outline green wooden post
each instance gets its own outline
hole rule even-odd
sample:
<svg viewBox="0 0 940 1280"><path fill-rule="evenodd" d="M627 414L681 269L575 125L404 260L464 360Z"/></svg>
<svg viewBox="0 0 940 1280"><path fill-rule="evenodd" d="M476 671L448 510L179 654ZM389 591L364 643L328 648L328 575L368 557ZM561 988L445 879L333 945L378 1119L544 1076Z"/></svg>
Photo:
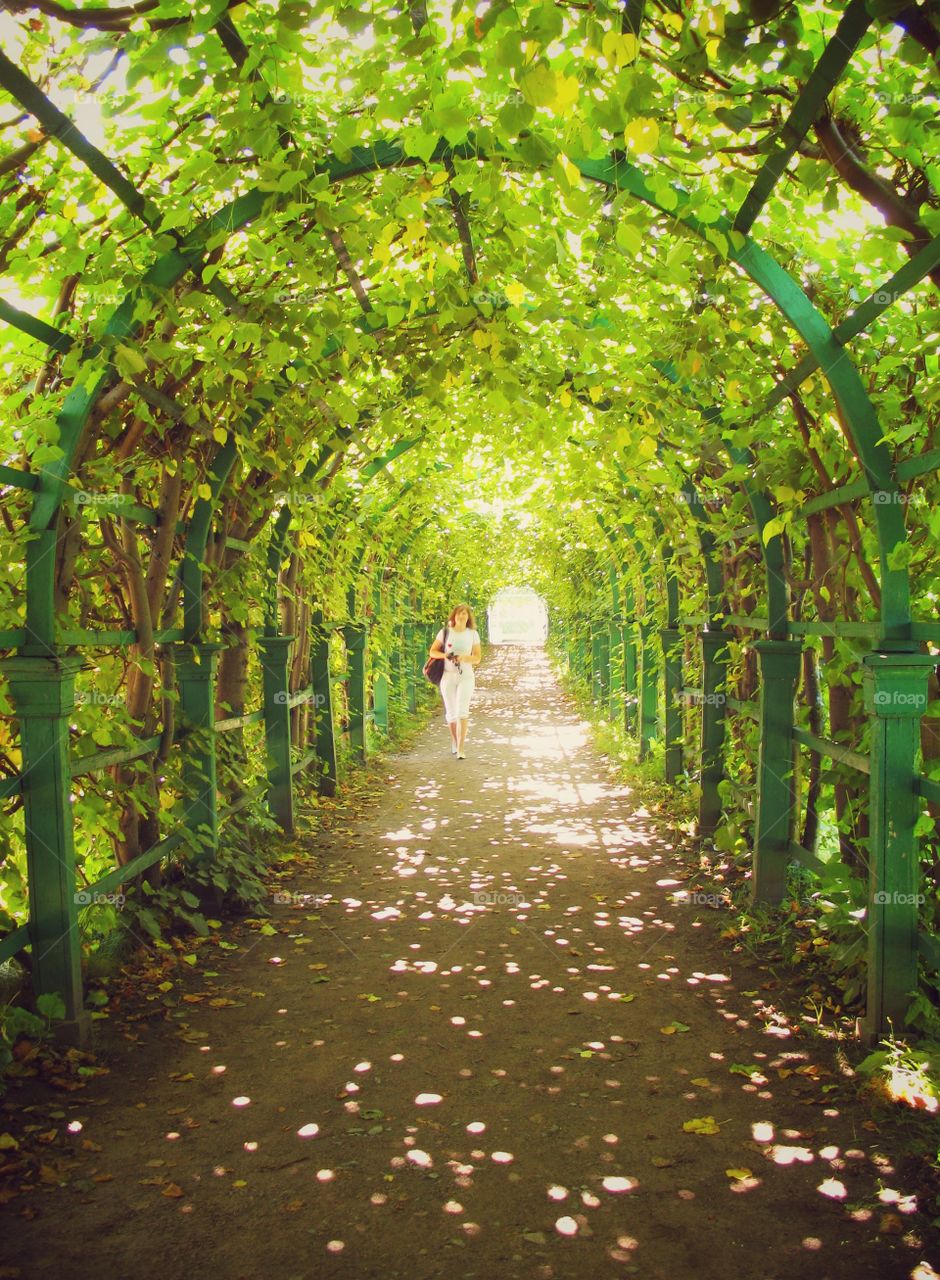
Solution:
<svg viewBox="0 0 940 1280"><path fill-rule="evenodd" d="M427 682L423 675L423 666L426 660L428 651L427 633L428 628L425 622L416 619L414 634L414 646L411 657L412 661L412 677L414 682L416 705L419 705L426 690Z"/></svg>
<svg viewBox="0 0 940 1280"><path fill-rule="evenodd" d="M375 728L383 734L387 734L389 730L389 682L384 673L380 672L375 675L373 682L373 714Z"/></svg>
<svg viewBox="0 0 940 1280"><path fill-rule="evenodd" d="M263 636L258 638L262 667L264 720L267 763L268 790L267 799L270 812L285 832L294 832L289 693L289 659L294 637L276 636Z"/></svg>
<svg viewBox="0 0 940 1280"><path fill-rule="evenodd" d="M576 621L576 671L579 680L590 688L591 676L590 624L580 615Z"/></svg>
<svg viewBox="0 0 940 1280"><path fill-rule="evenodd" d="M405 667L406 646L404 624L397 623L394 630L395 641L391 656L390 667L391 698L396 714L407 708L407 675Z"/></svg>
<svg viewBox="0 0 940 1280"><path fill-rule="evenodd" d="M760 742L757 783L757 799L751 901L777 903L785 896L789 851L795 824L795 798L793 772L794 736L794 697L800 669L802 646L800 641L767 639L755 642L760 669Z"/></svg>
<svg viewBox="0 0 940 1280"><path fill-rule="evenodd" d="M318 762L318 794L326 796L335 796L338 780L338 776L333 705L329 658L330 632L324 622L322 610L317 609L311 614L311 680L314 697L315 749Z"/></svg>
<svg viewBox="0 0 940 1280"><path fill-rule="evenodd" d="M612 618L608 626L608 659L609 667L608 716L611 721L615 721L619 718L623 689L623 662L622 619L617 615Z"/></svg>
<svg viewBox="0 0 940 1280"><path fill-rule="evenodd" d="M28 932L32 948L32 980L35 996L57 993L65 1004L65 1018L56 1028L65 1041L84 1046L90 1042L91 1020L84 1008L78 916L78 906L86 900L86 892L77 892L70 785L68 721L74 707L74 681L84 664L79 656L15 656L0 662L0 669L7 679L20 726L29 908Z"/></svg>
<svg viewBox="0 0 940 1280"><path fill-rule="evenodd" d="M595 700L606 711L609 705L610 669L609 627L605 622L597 625L593 633L594 643L594 666L596 693Z"/></svg>
<svg viewBox="0 0 940 1280"><path fill-rule="evenodd" d="M417 707L416 651L419 640L414 622L406 622L403 628L405 651L405 688L406 704L408 711L414 713ZM423 659L421 665L423 667Z"/></svg>
<svg viewBox="0 0 940 1280"><path fill-rule="evenodd" d="M600 643L600 631L590 619L587 625L587 648L590 664L588 676L589 691L592 702L599 702L601 694L601 665L602 659Z"/></svg>
<svg viewBox="0 0 940 1280"><path fill-rule="evenodd" d="M624 668L623 687L623 727L627 733L636 736L638 732L638 678L637 646L634 637L633 622L624 624L622 631L623 659Z"/></svg>
<svg viewBox="0 0 940 1280"><path fill-rule="evenodd" d="M683 770L683 741L684 737L682 703L682 636L678 627L668 627L661 630L660 635L662 646L665 696L665 779L667 783L675 782Z"/></svg>
<svg viewBox="0 0 940 1280"><path fill-rule="evenodd" d="M183 745L183 783L186 795L186 825L198 837L198 847L194 856L196 862L204 864L214 859L219 844L216 738L214 729L216 664L221 644L179 642L172 647L180 702L180 726L187 736Z"/></svg>
<svg viewBox="0 0 940 1280"><path fill-rule="evenodd" d="M360 762L365 762L368 754L366 727L367 689L367 673L366 658L367 626L362 620L344 625L343 632L347 650L348 670L349 738L351 749Z"/></svg>
<svg viewBox="0 0 940 1280"><path fill-rule="evenodd" d="M641 621L639 625L640 641L639 647L638 698L639 742L639 759L644 759L649 753L651 744L657 736L658 720L658 696L656 664L652 644L652 625Z"/></svg>
<svg viewBox="0 0 940 1280"><path fill-rule="evenodd" d="M698 834L705 835L715 832L721 817L723 807L718 787L724 776L723 759L724 725L727 700L726 685L728 654L728 633L718 630L703 630L700 634L703 668L703 695L701 733L700 791L698 813Z"/></svg>
<svg viewBox="0 0 940 1280"><path fill-rule="evenodd" d="M928 654L877 651L863 657L866 710L871 714L869 880L867 998L864 1033L871 1040L902 1027L910 1002L918 987L918 929L919 905L923 900L917 840L913 831L921 808L915 790L915 766L920 743L920 721L927 708L927 675L936 660Z"/></svg>

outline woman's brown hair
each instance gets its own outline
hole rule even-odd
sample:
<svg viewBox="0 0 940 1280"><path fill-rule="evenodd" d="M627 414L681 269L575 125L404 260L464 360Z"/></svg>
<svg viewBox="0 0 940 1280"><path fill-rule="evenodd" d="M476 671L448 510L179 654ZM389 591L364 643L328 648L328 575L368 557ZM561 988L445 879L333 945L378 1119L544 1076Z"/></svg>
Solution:
<svg viewBox="0 0 940 1280"><path fill-rule="evenodd" d="M457 612L462 610L466 611L468 615L467 624L467 629L476 630L476 625L473 613L468 604L458 603L452 610L448 618L448 626L450 627L454 625Z"/></svg>

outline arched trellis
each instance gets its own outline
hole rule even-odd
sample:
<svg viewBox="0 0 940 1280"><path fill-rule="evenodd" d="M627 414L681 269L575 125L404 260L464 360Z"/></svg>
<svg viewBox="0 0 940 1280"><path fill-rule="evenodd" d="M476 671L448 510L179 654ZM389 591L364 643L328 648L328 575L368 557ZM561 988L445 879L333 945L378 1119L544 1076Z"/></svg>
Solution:
<svg viewBox="0 0 940 1280"><path fill-rule="evenodd" d="M745 236L813 117L813 106L820 104L870 22L858 0L853 0L781 134L786 140L769 159L733 224L727 221L702 228L691 214L677 220L705 239L716 229L730 242L729 258L738 262L767 293L810 348L810 359L822 368L845 412L851 443L865 470L864 484L869 494L898 494L874 414L854 369L842 370L834 382L825 361L839 353L839 340L783 271ZM44 469L37 481L22 485L37 492L30 526L38 536L31 542L28 567L28 609L23 656L55 652L51 567L55 539L54 522L70 466L66 450L60 463ZM882 558L883 612L882 652L914 650L906 572L887 563L888 554L904 540L900 503L875 504L874 513ZM146 225L153 224L153 210L121 174L79 135L72 125L20 74L18 81L4 62L2 69L7 87L13 83L25 105L66 142ZM640 171L617 160L603 163L603 177L594 165L577 165L585 176L612 189L624 189L661 212L669 212L653 195ZM199 235L191 243L182 237L177 248L147 275L148 284L167 288L198 260ZM105 373L83 402L80 388L70 396L60 424L66 446L74 451L89 410L109 377ZM133 333L132 308L117 311L106 331L111 338ZM214 498L223 492L227 444L212 467ZM207 525L205 511L196 511L190 531L194 549ZM476 154L470 143L465 151L440 146L431 161ZM936 242L921 253L929 256L911 264L906 279L936 257ZM216 279L211 290L230 306L235 300ZM234 203L246 214L256 192ZM408 163L408 159L391 147L389 163ZM374 164L343 174L337 165L335 177L376 168ZM36 334L38 325L27 319L20 324ZM194 616L191 607L187 624L189 636ZM192 588L185 594L191 603L196 593Z"/></svg>
<svg viewBox="0 0 940 1280"><path fill-rule="evenodd" d="M674 185L670 189L676 206L667 209L637 166L617 157L602 161L572 161L582 176L613 191L624 191L710 244L714 230L727 237L727 256L744 270L805 342L814 365L820 369L843 408L846 428L872 500L881 558L883 646L891 649L912 650L909 582L906 568L891 568L887 557L907 539L896 479L875 411L843 344L797 284L775 260L726 217L707 227L688 211L689 194ZM63 499L63 485L90 411L107 386L109 374L103 373L88 392L82 385L70 393L59 419L61 459L43 468L30 521L34 539L27 598L34 606L26 627L41 644L51 630L50 526ZM142 206L137 192L131 200L121 175L11 62L3 58L0 81L30 111L98 174L138 217ZM241 229L279 201L274 194L255 190L238 199L182 240L178 248L163 256L145 275L141 286L167 289L202 262L198 247L215 231ZM394 143L376 143L370 150L354 149L346 164L333 157L311 173L326 172L332 181L416 162ZM116 339L133 335L133 316L139 295L134 294L119 307L106 326L106 336ZM940 259L940 237L936 237L906 269L922 279ZM435 150L431 161L481 157L472 141L454 149L442 141ZM897 273L881 292L896 297ZM3 317L22 325L11 307ZM61 336L53 329L48 336L60 344ZM875 493L895 500L874 502ZM36 337L40 325L31 321L30 328ZM756 212L751 198L748 217ZM838 37L832 44L845 47Z"/></svg>

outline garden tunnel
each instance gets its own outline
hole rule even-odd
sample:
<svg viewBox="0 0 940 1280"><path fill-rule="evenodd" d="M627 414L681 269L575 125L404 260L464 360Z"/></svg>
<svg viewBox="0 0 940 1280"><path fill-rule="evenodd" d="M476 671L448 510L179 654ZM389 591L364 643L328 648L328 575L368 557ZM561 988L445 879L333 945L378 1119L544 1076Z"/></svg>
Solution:
<svg viewBox="0 0 940 1280"><path fill-rule="evenodd" d="M80 921L114 922L107 895L137 880L199 921L199 903L258 885L246 833L264 810L290 832L297 793L334 791L346 769L423 702L421 667L434 629L456 595L481 613L503 587L528 583L548 601L555 654L673 785L697 789L699 837L720 856L747 862L755 902L781 904L798 876L844 906L838 941L850 976L865 951L863 1003L870 1036L935 999L938 782L936 567L936 305L940 253L933 70L940 39L926 6L752 3L391 7L382 17L331 4L146 3L105 9L20 0L6 5L0 58L5 356L2 484L5 579L0 596L3 840L0 959L25 961L36 993L62 996L64 1032L86 1038Z"/></svg>

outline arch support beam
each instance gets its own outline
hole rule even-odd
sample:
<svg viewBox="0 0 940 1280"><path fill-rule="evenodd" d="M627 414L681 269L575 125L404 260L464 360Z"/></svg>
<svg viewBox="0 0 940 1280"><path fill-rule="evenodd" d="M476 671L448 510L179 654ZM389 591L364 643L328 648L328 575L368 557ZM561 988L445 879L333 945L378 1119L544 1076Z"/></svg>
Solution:
<svg viewBox="0 0 940 1280"><path fill-rule="evenodd" d="M794 821L794 697L800 670L802 647L799 641L766 639L756 642L761 681L760 702L760 745L757 776L757 808L753 862L752 901L777 904L784 897Z"/></svg>
<svg viewBox="0 0 940 1280"><path fill-rule="evenodd" d="M918 985L918 930L921 878L915 827L921 807L915 789L915 763L920 743L920 722L927 706L927 678L936 660L930 655L874 652L863 657L865 701L872 718L870 758L870 808L867 1008L864 1029L868 1039L875 1039L902 1024Z"/></svg>
<svg viewBox="0 0 940 1280"><path fill-rule="evenodd" d="M84 1009L77 907L84 897L77 892L72 812L68 725L75 703L75 678L85 664L79 656L35 657L15 656L0 663L0 672L7 680L20 725L29 902L28 932L32 950L32 979L35 995L58 994L65 1004L65 1018L59 1029L64 1038L84 1046L90 1042L90 1016Z"/></svg>

